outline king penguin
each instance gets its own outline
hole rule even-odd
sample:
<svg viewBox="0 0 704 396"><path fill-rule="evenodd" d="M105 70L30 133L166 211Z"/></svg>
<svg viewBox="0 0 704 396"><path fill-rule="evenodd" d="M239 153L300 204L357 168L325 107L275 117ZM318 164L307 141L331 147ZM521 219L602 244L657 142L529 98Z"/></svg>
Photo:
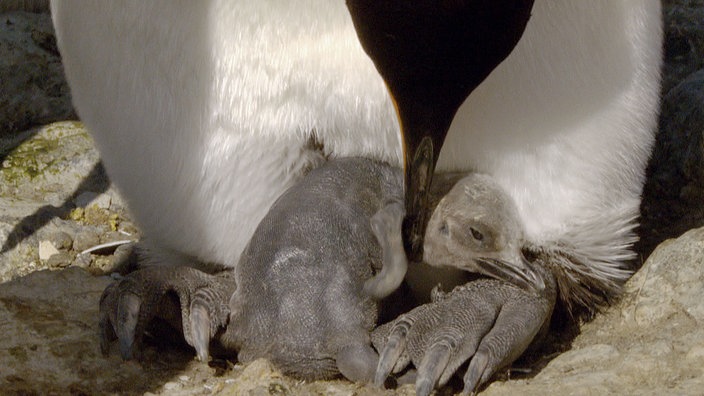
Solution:
<svg viewBox="0 0 704 396"><path fill-rule="evenodd" d="M454 94L441 95L453 82L445 80L427 101L447 100L455 109L439 118L411 108L403 91L403 57L387 68L375 53L389 43L372 40L378 21L363 12L365 2L336 0L250 1L212 0L193 2L119 0L105 3L53 0L51 6L59 46L77 112L94 137L109 176L124 195L150 246L144 261L171 266L198 261L234 267L255 228L276 198L309 170L330 157L363 156L406 167L406 206L410 209L409 244L412 251L422 230L423 195L437 159L437 171L477 171L491 175L515 202L529 242L547 249L569 246L571 273L618 282L629 276L623 263L630 258L645 166L652 145L658 105L661 29L659 0L597 0L589 2L536 0L531 10L525 1L475 2L504 13L519 4L512 24L497 24L477 49L506 47L487 70L469 71L479 76ZM413 44L413 20L399 2L389 2L383 18L398 18L399 39ZM440 29L444 24L431 13L418 21ZM435 123L429 135L423 130L425 120Z"/></svg>

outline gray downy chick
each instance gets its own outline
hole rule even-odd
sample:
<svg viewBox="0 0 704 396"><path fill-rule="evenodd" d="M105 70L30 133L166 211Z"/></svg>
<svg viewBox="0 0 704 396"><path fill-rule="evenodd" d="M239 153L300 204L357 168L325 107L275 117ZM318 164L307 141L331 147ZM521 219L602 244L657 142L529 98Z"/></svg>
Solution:
<svg viewBox="0 0 704 396"><path fill-rule="evenodd" d="M285 192L274 204L259 225L244 252L235 274L238 286L230 302L231 315L222 343L237 350L239 359L244 362L263 357L267 358L285 373L307 379L328 378L341 373L350 380L371 381L379 358L372 348L369 334L376 326L379 309L378 300L396 288L405 275L405 256L400 235L403 212L401 201L403 194L401 170L366 158L334 159L312 171L300 182ZM386 258L393 270L387 269L372 280L373 274L381 269L383 253L379 241L391 252Z"/></svg>

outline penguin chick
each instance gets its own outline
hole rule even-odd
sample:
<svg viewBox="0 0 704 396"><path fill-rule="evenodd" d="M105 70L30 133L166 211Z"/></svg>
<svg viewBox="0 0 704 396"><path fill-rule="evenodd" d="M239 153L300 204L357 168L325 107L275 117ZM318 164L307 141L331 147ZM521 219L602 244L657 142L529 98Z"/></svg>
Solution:
<svg viewBox="0 0 704 396"><path fill-rule="evenodd" d="M371 218L388 207L402 208L403 187L401 170L370 159L350 158L333 160L312 171L300 182L285 192L273 205L255 231L235 271L238 287L230 302L231 314L223 343L237 350L239 361L247 362L264 356L285 373L305 379L329 378L341 372L346 378L357 381L371 381L378 358L371 346L369 334L377 324L378 302L364 291L364 284L382 264L382 248L376 243ZM396 235L401 235L402 210L395 210L388 216L375 217L390 219ZM403 248L399 237L396 246Z"/></svg>

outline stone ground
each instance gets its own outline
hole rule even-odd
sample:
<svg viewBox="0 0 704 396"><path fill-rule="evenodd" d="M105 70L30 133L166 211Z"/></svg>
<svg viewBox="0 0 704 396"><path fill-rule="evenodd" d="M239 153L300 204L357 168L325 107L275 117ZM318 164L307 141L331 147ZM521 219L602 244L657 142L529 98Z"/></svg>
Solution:
<svg viewBox="0 0 704 396"><path fill-rule="evenodd" d="M196 362L188 346L174 347L167 334L154 334L140 363L120 361L115 344L108 357L101 355L97 335L97 302L113 271L123 271L129 262L132 244L140 235L117 191L109 184L91 140L79 121L45 124L74 116L63 77L48 14L4 13L6 3L0 2L0 243L0 390L0 394L21 395L164 394L173 395L350 395L413 394L412 385L385 391L341 381L301 382L283 376L261 360L244 367L232 360L216 359L207 364ZM563 345L564 353L555 354L502 374L482 393L488 395L601 394L650 394L703 395L704 389L704 227L704 212L701 204L704 193L704 71L696 72L704 67L704 0L674 0L665 2L666 32L664 103L658 142L649 169L644 195L642 241L637 248L648 261L628 283L622 299L590 322L580 325L578 335ZM45 1L12 0L45 10ZM449 394L460 389L447 388L438 393Z"/></svg>

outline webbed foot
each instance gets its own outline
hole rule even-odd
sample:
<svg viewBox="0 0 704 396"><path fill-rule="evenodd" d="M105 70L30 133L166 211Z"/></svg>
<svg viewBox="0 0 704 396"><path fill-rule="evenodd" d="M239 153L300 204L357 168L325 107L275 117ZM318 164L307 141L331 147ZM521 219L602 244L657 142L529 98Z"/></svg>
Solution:
<svg viewBox="0 0 704 396"><path fill-rule="evenodd" d="M215 275L211 275L190 267L151 267L135 271L107 287L100 300L100 329L101 351L107 356L111 340L118 339L121 355L124 360L130 360L136 352L139 352L146 327L153 319L158 317L174 323L181 328L186 342L196 349L197 357L202 361L207 361L209 356L209 343L221 328L226 326L229 314L228 301L235 289L235 280L231 272L225 271Z"/></svg>
<svg viewBox="0 0 704 396"><path fill-rule="evenodd" d="M464 362L471 361L464 377L464 394L476 392L496 371L512 363L523 353L549 319L555 303L555 284L551 275L546 275L546 289L540 293L525 290L507 282L490 279L480 279L458 287L448 294L436 292L432 302L417 308L393 321L378 328L372 336L375 347L381 351L374 383L380 387L391 372L398 373L412 362L417 369L416 391L419 396L429 395L434 388L446 384Z"/></svg>

